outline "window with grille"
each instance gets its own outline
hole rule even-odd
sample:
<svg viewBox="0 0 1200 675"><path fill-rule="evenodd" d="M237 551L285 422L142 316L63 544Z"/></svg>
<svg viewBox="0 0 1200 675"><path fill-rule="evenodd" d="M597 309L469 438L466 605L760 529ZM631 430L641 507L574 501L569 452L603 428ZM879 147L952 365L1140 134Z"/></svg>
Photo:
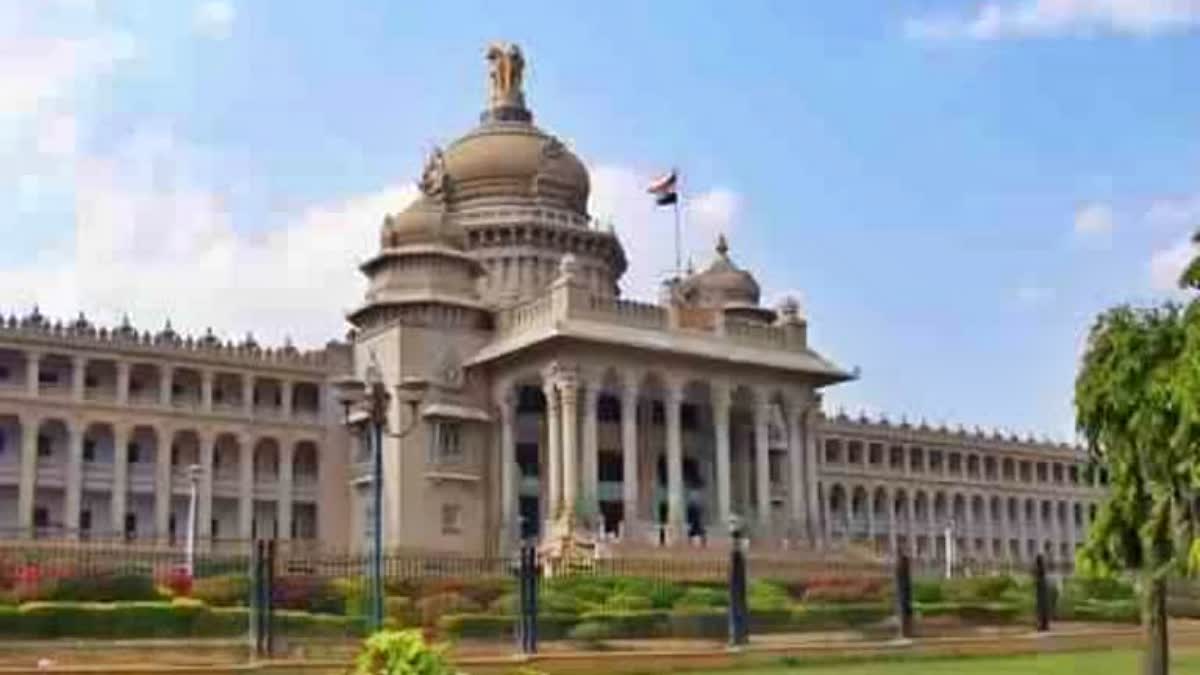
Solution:
<svg viewBox="0 0 1200 675"><path fill-rule="evenodd" d="M436 463L451 463L463 460L462 428L460 424L456 422L442 421L435 424L433 428L432 449L432 460Z"/></svg>
<svg viewBox="0 0 1200 675"><path fill-rule="evenodd" d="M457 504L449 503L442 506L442 533L445 535L457 535L461 534L461 506Z"/></svg>

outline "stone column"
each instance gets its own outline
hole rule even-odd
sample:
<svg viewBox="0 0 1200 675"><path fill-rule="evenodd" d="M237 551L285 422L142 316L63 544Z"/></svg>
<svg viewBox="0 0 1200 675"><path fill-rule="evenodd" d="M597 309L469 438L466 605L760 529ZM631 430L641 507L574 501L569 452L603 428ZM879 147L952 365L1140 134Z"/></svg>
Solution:
<svg viewBox="0 0 1200 675"><path fill-rule="evenodd" d="M803 465L803 442L802 429L804 412L802 407L795 406L790 409L785 418L788 447L789 491L790 519L795 526L803 523L804 502L803 497L804 486Z"/></svg>
<svg viewBox="0 0 1200 675"><path fill-rule="evenodd" d="M201 541L207 543L211 536L213 481L213 460L215 437L210 433L199 433L199 464L201 468L198 487L197 524L196 532L198 545Z"/></svg>
<svg viewBox="0 0 1200 675"><path fill-rule="evenodd" d="M254 512L253 441L249 434L243 433L238 435L239 451L239 538L246 540L254 539L253 522Z"/></svg>
<svg viewBox="0 0 1200 675"><path fill-rule="evenodd" d="M80 355L72 356L72 398L76 401L81 401L85 400L86 386L86 373L87 359Z"/></svg>
<svg viewBox="0 0 1200 675"><path fill-rule="evenodd" d="M120 360L116 363L117 369L117 401L118 405L128 405L130 390L131 362Z"/></svg>
<svg viewBox="0 0 1200 675"><path fill-rule="evenodd" d="M285 438L280 444L280 459L279 474L277 486L277 505L279 538L286 540L292 538L293 501L294 493L294 467L293 463L295 446L293 439Z"/></svg>
<svg viewBox="0 0 1200 675"><path fill-rule="evenodd" d="M581 492L590 511L594 514L598 514L598 456L599 448L597 411L599 394L598 386L593 383L588 383L584 391L583 403L584 407L583 415L582 468L583 485Z"/></svg>
<svg viewBox="0 0 1200 675"><path fill-rule="evenodd" d="M242 393L243 415L248 418L253 416L254 404L254 376L250 373L244 373L242 376Z"/></svg>
<svg viewBox="0 0 1200 675"><path fill-rule="evenodd" d="M165 363L160 366L160 404L165 407L171 407L173 398L172 394L173 374L174 367L171 364Z"/></svg>
<svg viewBox="0 0 1200 675"><path fill-rule="evenodd" d="M755 407L755 444L756 452L755 461L758 521L765 526L769 524L771 514L770 501L768 425L769 417L769 404L764 400L758 400Z"/></svg>
<svg viewBox="0 0 1200 675"><path fill-rule="evenodd" d="M500 420L500 432L499 436L501 469L500 474L501 524L500 543L501 551L507 553L515 538L519 537L517 514L518 497L517 482L518 473L517 469L514 426L515 404L513 392L510 386L498 397L496 404Z"/></svg>
<svg viewBox="0 0 1200 675"><path fill-rule="evenodd" d="M832 515L830 505L831 495L825 493L829 486L818 483L818 485L826 489L819 489L820 494L820 508L822 533L822 540L825 542L832 542L833 538L833 534Z"/></svg>
<svg viewBox="0 0 1200 675"><path fill-rule="evenodd" d="M288 420L292 419L293 407L293 397L294 383L289 380L284 380L280 382L281 392L281 400L282 404L281 413L283 419Z"/></svg>
<svg viewBox="0 0 1200 675"><path fill-rule="evenodd" d="M18 494L18 526L22 532L21 536L26 536L32 534L36 487L37 447L39 428L39 420L29 417L21 417L22 435L21 460Z"/></svg>
<svg viewBox="0 0 1200 675"><path fill-rule="evenodd" d="M888 527L889 536L889 552L893 557L897 557L900 552L898 546L898 529L897 520L895 514L895 493L887 493L885 497L886 518Z"/></svg>
<svg viewBox="0 0 1200 675"><path fill-rule="evenodd" d="M212 412L214 399L214 386L215 374L209 370L203 370L201 373L202 384L201 389L201 404L203 412Z"/></svg>
<svg viewBox="0 0 1200 675"><path fill-rule="evenodd" d="M561 446L562 436L560 426L559 398L557 388L549 381L544 384L543 390L546 402L547 456L547 490L548 496L546 508L546 520L555 521L561 513L562 505L562 465Z"/></svg>
<svg viewBox="0 0 1200 675"><path fill-rule="evenodd" d="M27 353L27 392L29 396L35 397L39 395L40 385L40 367L42 356L41 352L31 351Z"/></svg>
<svg viewBox="0 0 1200 675"><path fill-rule="evenodd" d="M817 489L818 481L818 467L820 459L820 450L816 432L818 418L820 414L820 404L819 399L812 402L803 415L803 454L805 459L806 479L806 485L805 489L807 501L806 514L806 524L809 532L809 536L816 540L815 545L821 545L820 529L817 522L820 512L820 496Z"/></svg>
<svg viewBox="0 0 1200 675"><path fill-rule="evenodd" d="M978 555L975 546L975 542L978 523L975 523L973 505L974 495L968 493L964 495L965 507L964 519L965 523L965 547L967 556L960 556L974 558Z"/></svg>
<svg viewBox="0 0 1200 675"><path fill-rule="evenodd" d="M906 525L905 531L906 537L906 552L911 555L915 555L917 551L916 540L919 530L915 522L914 511L915 497L915 493L906 491L905 500L903 506L905 515ZM904 461L907 461L907 453Z"/></svg>
<svg viewBox="0 0 1200 675"><path fill-rule="evenodd" d="M578 464L579 453L578 412L578 383L573 377L567 376L560 379L562 445L563 501L563 510L567 521L573 524L576 516L576 508L578 500L579 477Z"/></svg>
<svg viewBox="0 0 1200 675"><path fill-rule="evenodd" d="M124 520L127 512L128 484L128 449L130 430L123 425L113 424L113 439L114 443L113 456L113 475L112 492L110 502L110 526L114 536L121 536L124 532Z"/></svg>
<svg viewBox="0 0 1200 675"><path fill-rule="evenodd" d="M876 550L876 540L875 499L874 490L869 486L867 486L865 510L867 517L867 538L870 543L870 549Z"/></svg>
<svg viewBox="0 0 1200 675"><path fill-rule="evenodd" d="M77 537L79 528L82 491L82 475L83 449L86 429L79 422L73 422L67 425L68 435L68 447L66 471L63 521L68 537L73 539Z"/></svg>
<svg viewBox="0 0 1200 675"><path fill-rule="evenodd" d="M623 486L623 537L636 536L634 532L639 523L639 466L637 414L638 406L638 378L634 375L628 375L623 383L621 421L622 436Z"/></svg>
<svg viewBox="0 0 1200 675"><path fill-rule="evenodd" d="M711 387L716 456L716 474L718 514L722 531L730 525L732 514L731 491L730 419L732 400L731 391L725 383L713 382Z"/></svg>
<svg viewBox="0 0 1200 675"><path fill-rule="evenodd" d="M664 400L667 444L667 463L668 495L667 524L668 542L673 543L683 540L685 531L684 527L686 508L683 480L683 459L681 417L681 408L684 398L683 383L671 380L666 382L666 395Z"/></svg>
<svg viewBox="0 0 1200 675"><path fill-rule="evenodd" d="M162 541L166 541L168 537L172 490L172 469L174 437L172 429L166 428L155 429L158 435L155 461L155 526L156 538Z"/></svg>

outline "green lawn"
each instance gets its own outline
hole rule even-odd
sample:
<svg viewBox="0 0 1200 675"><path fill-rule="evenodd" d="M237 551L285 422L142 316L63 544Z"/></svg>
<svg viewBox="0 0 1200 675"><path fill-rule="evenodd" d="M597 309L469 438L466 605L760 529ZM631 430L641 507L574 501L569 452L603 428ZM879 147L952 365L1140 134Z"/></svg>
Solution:
<svg viewBox="0 0 1200 675"><path fill-rule="evenodd" d="M842 661L835 663L786 665L735 671L723 671L725 675L949 675L1136 675L1139 671L1139 651L1115 651L1111 652L1082 652L1004 657L926 658L895 658L877 661ZM1200 652L1190 651L1172 658L1172 675L1200 675Z"/></svg>

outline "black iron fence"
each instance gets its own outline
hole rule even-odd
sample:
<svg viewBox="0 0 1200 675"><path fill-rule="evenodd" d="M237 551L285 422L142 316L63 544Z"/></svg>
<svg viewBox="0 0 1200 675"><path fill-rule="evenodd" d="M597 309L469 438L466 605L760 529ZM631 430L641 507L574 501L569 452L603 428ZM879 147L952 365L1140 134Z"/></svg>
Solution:
<svg viewBox="0 0 1200 675"><path fill-rule="evenodd" d="M1137 622L1138 608L1132 585L1118 579L1083 579L1038 561L1030 565L970 563L949 567L901 558L896 563L826 557L799 551L778 555L685 551L649 557L555 559L527 546L512 556L478 557L395 552L383 557L382 590L383 626L419 628L437 639L531 652L557 640L588 648L608 643L666 638L745 644L754 634L826 631L849 632L877 639L951 634L978 629L1048 630L1054 621ZM300 645L350 644L376 628L371 609L374 600L368 555L324 552L305 544L282 542L228 542L191 552L170 546L137 546L119 542L0 541L0 638L114 637L208 637L247 641L257 654L284 653ZM1172 584L1168 607L1176 616L1200 616L1200 587L1181 581Z"/></svg>

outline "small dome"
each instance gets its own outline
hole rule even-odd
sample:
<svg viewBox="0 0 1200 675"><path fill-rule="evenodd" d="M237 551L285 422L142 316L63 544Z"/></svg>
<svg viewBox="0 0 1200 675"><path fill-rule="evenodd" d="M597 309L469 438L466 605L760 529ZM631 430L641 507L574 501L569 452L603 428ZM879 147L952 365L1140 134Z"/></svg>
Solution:
<svg viewBox="0 0 1200 675"><path fill-rule="evenodd" d="M381 236L381 244L383 248L394 248L410 245L440 243L461 249L464 243L464 235L461 228L453 223L452 219L446 218L445 210L442 204L428 197L421 197L397 214L385 216Z"/></svg>
<svg viewBox="0 0 1200 675"><path fill-rule="evenodd" d="M758 308L761 289L752 274L737 267L728 256L729 247L724 236L720 235L716 248L717 256L706 270L683 279L681 290L684 299L700 306L719 308Z"/></svg>

